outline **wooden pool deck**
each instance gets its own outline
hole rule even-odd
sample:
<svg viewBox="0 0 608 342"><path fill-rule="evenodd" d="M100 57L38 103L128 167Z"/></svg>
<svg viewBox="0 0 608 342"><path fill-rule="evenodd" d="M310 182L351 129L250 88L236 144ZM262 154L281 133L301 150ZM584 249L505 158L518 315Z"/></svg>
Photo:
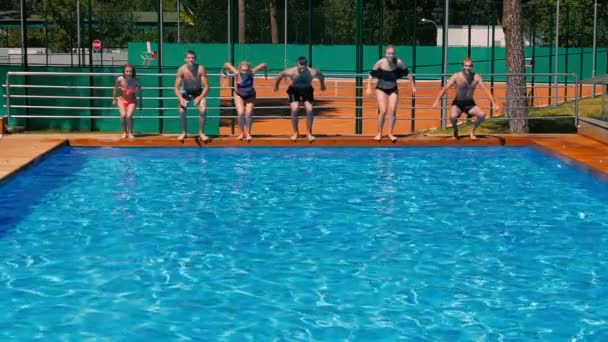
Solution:
<svg viewBox="0 0 608 342"><path fill-rule="evenodd" d="M533 146L564 161L608 179L608 145L578 134L509 135L497 135L481 136L476 140L465 138L454 140L447 136L401 136L394 144L386 138L379 142L374 141L370 136L317 136L315 143L309 143L306 139L302 138L296 142L289 140L287 136L257 136L250 142L237 140L233 137L220 137L201 144L197 139L189 138L183 143L178 141L175 135L158 136L160 135L139 136L134 139L119 139L118 134L105 134L87 133L85 134L24 134L4 135L0 140L0 181L20 171L61 146L146 147L168 146L173 147L221 147L284 146L291 147L340 146L360 146L365 147L388 146Z"/></svg>

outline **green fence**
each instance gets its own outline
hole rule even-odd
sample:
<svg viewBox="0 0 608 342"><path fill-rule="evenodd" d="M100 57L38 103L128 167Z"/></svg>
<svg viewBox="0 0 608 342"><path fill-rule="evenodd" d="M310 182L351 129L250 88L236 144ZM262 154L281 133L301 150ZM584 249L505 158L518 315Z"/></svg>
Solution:
<svg viewBox="0 0 608 342"><path fill-rule="evenodd" d="M312 55L309 54L308 45L302 44L287 44L286 48L281 44L235 44L234 51L235 61L248 60L253 64L266 62L271 72L278 72L286 66L293 66L297 57L305 56L311 60L313 65L326 73L354 73L356 69L356 45L312 45ZM174 69L183 64L186 51L191 49L197 53L197 61L206 66L209 73L217 73L225 61L230 57L229 44L187 44L165 43L163 47L162 65L164 72L169 72L167 68ZM431 46L417 46L414 60L413 46L396 46L397 53L417 74L441 74L443 59L442 48ZM592 77L592 48L559 48L558 73L576 73L579 79L587 79ZM506 73L505 48L494 48L494 59L490 48L473 47L470 52L475 64L475 71L481 73ZM525 48L525 56L534 60L533 67L526 68L526 72L543 73L555 73L555 49L550 47ZM468 55L468 47L450 47L448 51L448 74L461 70L461 60ZM129 46L129 62L137 66L142 65L142 55L148 50L145 42L131 42ZM363 50L363 60L364 70L370 70L379 57L378 46L366 45ZM596 74L600 75L608 73L608 48L597 49L597 61ZM150 68L158 69L158 59L151 63ZM539 82L548 82L550 78L535 78ZM151 47L153 51L158 51L158 45L152 42ZM495 63L492 71L493 58ZM505 80L496 78L497 81Z"/></svg>
<svg viewBox="0 0 608 342"><path fill-rule="evenodd" d="M198 62L206 66L209 74L217 74L230 53L228 44L163 44L163 63L162 72L166 77L144 75L159 72L158 61L153 61L152 65L143 67L142 55L147 49L146 43L129 43L129 62L137 67L144 90L144 110L135 114L135 128L137 133L159 134L180 132L179 119L139 118L137 116L178 116L177 105L172 87L175 80L172 75L183 62L186 50L194 50L197 54ZM110 98L115 77L107 76L35 76L11 76L11 85L81 86L81 89L67 88L11 88L11 95L27 95L31 98L11 98L11 105L22 105L46 107L112 107ZM271 72L279 72L285 65L292 66L299 55L307 56L314 66L329 74L354 74L356 67L356 45L314 45L310 56L307 44L290 44L286 46L279 44L236 44L234 48L235 62L246 59L254 63L267 62ZM116 108L89 110L38 108L11 108L11 115L48 115L55 116L76 115L87 116L96 115L114 118L78 118L74 119L56 118L21 118L11 120L11 125L22 126L27 130L48 130L109 132L121 130ZM441 47L418 46L415 50L410 46L396 46L397 54L418 74L441 74L442 52ZM559 48L559 73L575 73L583 80L592 77L592 48ZM506 73L505 50L501 48L494 48L494 69L492 70L492 49L472 48L471 54L475 62L475 70L480 73ZM526 48L525 56L534 58L534 66L525 70L531 73L554 73L555 49L547 47ZM207 119L206 131L210 134L219 134L219 93L220 77L209 77L211 88L208 103L208 116L217 117ZM461 59L467 55L467 47L449 48L448 74L460 70ZM89 68L30 66L27 71L38 72L89 72ZM364 70L369 70L378 58L378 47L369 45L363 48ZM608 74L608 49L598 49L596 74ZM197 133L198 119L195 109L190 109L189 113L188 126L189 133ZM21 66L0 65L0 81L5 84L7 71L23 71ZM122 69L118 67L94 67L94 73L119 73ZM535 76L534 82L553 82L552 78ZM53 96L75 96L75 99L53 98ZM505 81L500 76L486 81ZM4 109L6 100L3 96L0 101ZM90 97L108 97L108 99L90 99ZM91 89L90 87L108 87L108 89ZM151 44L153 51L159 47L155 44ZM156 99L163 96L170 99ZM153 108L167 108L162 111ZM36 98L37 94L46 98Z"/></svg>
<svg viewBox="0 0 608 342"><path fill-rule="evenodd" d="M10 75L11 115L46 116L81 116L84 118L12 118L10 125L21 126L28 130L48 130L105 132L120 131L120 124L118 110L112 106L112 90L116 77L85 75L90 72L88 68L48 67L29 67L28 72L80 72L86 74L77 76L39 75L18 76ZM136 112L134 125L136 133L160 134L181 132L179 119L145 118L137 118L138 115L154 116L163 115L178 116L177 102L173 89L175 78L171 75L161 76L144 76L157 70L138 70L143 89L144 110ZM188 114L196 117L188 119L188 133L198 133L198 111L191 109ZM206 133L213 135L219 133L219 118L209 118L206 123ZM5 85L8 71L22 71L21 67L0 66L1 80ZM119 73L122 69L116 68L95 68L94 73ZM219 99L207 101L209 107L219 107ZM207 115L218 117L219 109L210 109ZM215 88L208 93L212 97L219 97L219 89ZM209 83L213 87L219 87L219 81L212 78ZM6 106L6 98L2 96L2 106ZM88 116L103 116L108 118L88 118ZM171 108L176 108L162 111L153 108ZM95 109L75 109L75 107L89 107ZM29 87L14 87L14 85L25 85ZM26 106L29 108L17 108L13 106ZM171 99L157 99L160 97L170 97ZM69 107L67 108L43 108L45 107ZM160 89L165 86L171 89ZM14 97L25 95L29 97ZM74 98L60 98L69 96ZM45 85L39 89L39 85Z"/></svg>

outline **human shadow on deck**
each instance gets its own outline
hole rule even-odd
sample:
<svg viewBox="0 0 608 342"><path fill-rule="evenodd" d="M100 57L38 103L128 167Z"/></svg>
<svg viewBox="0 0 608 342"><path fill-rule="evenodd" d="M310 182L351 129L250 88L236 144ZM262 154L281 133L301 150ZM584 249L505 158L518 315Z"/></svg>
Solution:
<svg viewBox="0 0 608 342"><path fill-rule="evenodd" d="M279 99L257 99L255 103L254 114L255 120L265 120L265 117L269 117L282 116L286 118L290 117L289 103L287 97ZM325 116L335 112L338 106L344 106L344 104L336 104L335 101L319 99L315 99L314 104L314 110L315 116ZM220 124L222 126L230 125L232 118L225 118L228 116L236 116L236 110L232 108L226 108L235 106L233 100L226 100L221 101L220 115L222 117ZM305 116L305 110L302 104L299 111L299 116ZM259 108L261 107L275 107L273 108Z"/></svg>

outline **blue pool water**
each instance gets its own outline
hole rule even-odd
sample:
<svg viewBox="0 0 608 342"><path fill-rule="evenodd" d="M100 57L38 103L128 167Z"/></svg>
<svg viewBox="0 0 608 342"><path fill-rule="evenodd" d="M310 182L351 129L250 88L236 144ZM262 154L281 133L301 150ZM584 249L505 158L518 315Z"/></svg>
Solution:
<svg viewBox="0 0 608 342"><path fill-rule="evenodd" d="M369 341L403 339L426 340L608 340L608 184L531 148L226 148L62 149L0 187L0 340L16 339L199 340L346 340Z"/></svg>

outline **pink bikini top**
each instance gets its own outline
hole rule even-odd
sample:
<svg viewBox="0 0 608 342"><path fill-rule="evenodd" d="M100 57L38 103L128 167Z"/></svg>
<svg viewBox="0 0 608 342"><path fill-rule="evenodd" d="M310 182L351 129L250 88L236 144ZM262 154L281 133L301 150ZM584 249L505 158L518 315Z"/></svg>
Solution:
<svg viewBox="0 0 608 342"><path fill-rule="evenodd" d="M120 86L121 92L123 97L131 97L135 95L136 89L134 88L129 88L122 86Z"/></svg>

